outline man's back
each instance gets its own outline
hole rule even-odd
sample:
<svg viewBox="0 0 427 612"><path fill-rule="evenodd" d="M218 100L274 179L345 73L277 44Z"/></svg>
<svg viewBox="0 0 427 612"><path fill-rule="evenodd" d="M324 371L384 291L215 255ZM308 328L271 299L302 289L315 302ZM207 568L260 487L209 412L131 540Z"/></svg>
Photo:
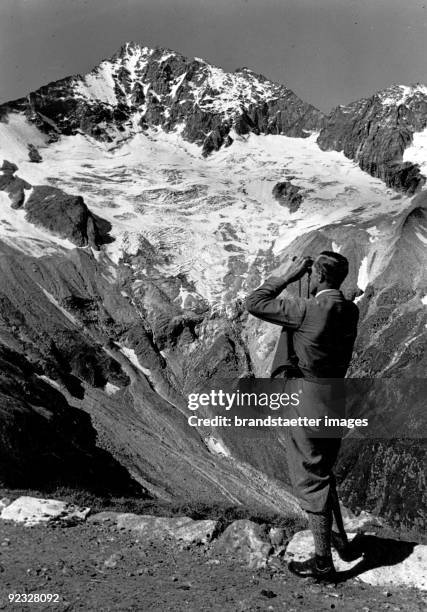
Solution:
<svg viewBox="0 0 427 612"><path fill-rule="evenodd" d="M337 289L329 289L322 291L315 297L307 299L289 296L279 299L275 299L281 288L282 280L272 277L248 296L246 304L249 312L259 318L283 327L272 366L272 376L280 369L289 365L292 347L296 357L293 363L297 365L304 378L340 378L345 376L350 361L357 330L359 312L357 306L352 302L345 299L341 291Z"/></svg>

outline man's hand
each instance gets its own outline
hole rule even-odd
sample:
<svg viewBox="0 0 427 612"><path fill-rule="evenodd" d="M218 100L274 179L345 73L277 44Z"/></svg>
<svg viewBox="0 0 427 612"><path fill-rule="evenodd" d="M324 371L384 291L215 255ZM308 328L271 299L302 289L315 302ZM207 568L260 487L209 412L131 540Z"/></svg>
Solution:
<svg viewBox="0 0 427 612"><path fill-rule="evenodd" d="M285 276L286 284L292 283L298 280L304 276L311 268L313 264L313 259L309 257L296 257L292 262Z"/></svg>

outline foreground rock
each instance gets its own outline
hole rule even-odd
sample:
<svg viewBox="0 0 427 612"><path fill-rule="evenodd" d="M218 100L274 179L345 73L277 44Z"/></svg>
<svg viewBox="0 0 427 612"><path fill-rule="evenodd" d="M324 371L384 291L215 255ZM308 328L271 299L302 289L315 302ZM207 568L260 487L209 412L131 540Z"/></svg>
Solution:
<svg viewBox="0 0 427 612"><path fill-rule="evenodd" d="M0 517L5 520L9 520L29 526L55 521L70 522L85 520L90 511L90 508L80 508L72 504L57 500L36 498L28 496L22 496L3 508Z"/></svg>
<svg viewBox="0 0 427 612"><path fill-rule="evenodd" d="M274 541L282 543L283 539L277 532L282 530L274 530L271 538L269 528L265 525L260 525L248 520L244 519L234 521L224 532L215 545L215 552L224 554L238 559L253 568L258 568L265 567L269 558L275 552Z"/></svg>
<svg viewBox="0 0 427 612"><path fill-rule="evenodd" d="M265 525L258 525L248 520L239 520L232 523L226 530L215 546L216 552L224 553L237 558L246 563L251 567L257 568L265 566L267 560L272 550L271 542L269 541L267 529Z"/></svg>
<svg viewBox="0 0 427 612"><path fill-rule="evenodd" d="M168 536L189 544L207 544L214 538L218 531L219 525L218 521L214 520L194 520L188 517L157 517L149 515L139 515L131 513L121 513L108 512L96 514L91 517L91 522L113 521L119 529L138 532L141 536L150 540L158 541Z"/></svg>

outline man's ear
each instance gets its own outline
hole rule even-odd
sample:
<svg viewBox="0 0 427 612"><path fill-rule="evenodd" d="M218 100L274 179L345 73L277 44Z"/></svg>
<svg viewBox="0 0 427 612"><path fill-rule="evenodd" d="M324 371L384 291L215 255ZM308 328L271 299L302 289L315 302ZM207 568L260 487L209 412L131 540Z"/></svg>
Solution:
<svg viewBox="0 0 427 612"><path fill-rule="evenodd" d="M318 269L314 269L314 273L317 281L319 283L323 282L325 279L324 275L322 271Z"/></svg>

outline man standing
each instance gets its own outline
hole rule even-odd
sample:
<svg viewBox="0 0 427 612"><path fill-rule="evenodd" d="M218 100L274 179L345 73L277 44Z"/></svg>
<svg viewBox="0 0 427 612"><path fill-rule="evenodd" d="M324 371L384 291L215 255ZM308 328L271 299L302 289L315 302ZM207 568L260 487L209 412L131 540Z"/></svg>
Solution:
<svg viewBox="0 0 427 612"><path fill-rule="evenodd" d="M330 251L323 251L314 261L310 258L302 257L295 260L284 278L271 277L247 297L246 306L249 313L265 321L281 326L282 330L272 366L271 378L283 377L291 391L297 389L303 393L303 407L306 412L316 412L316 416L325 417L337 403L337 385L324 379L343 379L349 365L357 332L357 326L359 314L357 306L343 296L340 287L348 272L348 260L340 254ZM287 455L290 477L303 509L307 512L315 546L315 556L303 562L291 562L288 569L300 576L312 576L321 580L333 580L335 576L331 553L331 542L344 559L350 559L349 546L342 522L334 477L332 469L336 461L340 445L340 437L310 437L310 429L301 427L291 429L287 447ZM278 298L279 294L290 284L299 280L312 270L311 297L306 298L289 296ZM338 531L332 531L333 517Z"/></svg>

